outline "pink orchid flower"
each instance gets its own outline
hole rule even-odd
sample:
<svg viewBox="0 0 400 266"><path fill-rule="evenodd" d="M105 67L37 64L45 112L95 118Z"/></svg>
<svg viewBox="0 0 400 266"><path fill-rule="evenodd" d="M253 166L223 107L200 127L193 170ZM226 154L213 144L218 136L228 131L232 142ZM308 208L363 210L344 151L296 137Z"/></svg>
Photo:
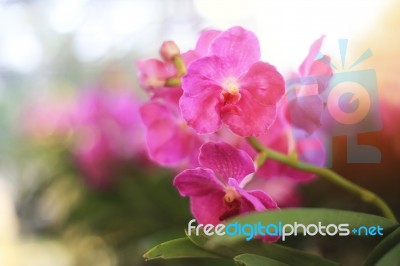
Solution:
<svg viewBox="0 0 400 266"><path fill-rule="evenodd" d="M288 94L290 99L288 109L291 123L295 126L305 131L310 134L312 133L321 126L321 113L323 112L324 106L321 95L328 86L333 72L330 63L330 58L324 55L321 59L316 59L323 42L324 36L322 36L311 45L309 53L299 68L299 72L297 76L300 80L301 84Z"/></svg>
<svg viewBox="0 0 400 266"><path fill-rule="evenodd" d="M272 65L260 61L260 49L258 40L253 33L240 27L234 27L217 36L211 43L208 55L195 61L189 66L187 74L183 77L182 86L184 93L180 100L180 105L183 117L187 121L188 125L192 127L199 133L211 133L217 131L224 122L232 131L241 136L260 135L266 133L276 116L276 105L283 95L285 90L283 77L279 73Z"/></svg>
<svg viewBox="0 0 400 266"><path fill-rule="evenodd" d="M192 213L199 223L208 223L216 225L229 218L237 215L255 211L262 211L274 209L278 209L276 203L266 194L259 190L248 190L244 189L246 177L255 171L252 159L245 151L237 149L227 143L221 142L208 142L201 147L199 158L199 163L201 167L185 170L176 176L173 182L182 196L190 198L191 208Z"/></svg>

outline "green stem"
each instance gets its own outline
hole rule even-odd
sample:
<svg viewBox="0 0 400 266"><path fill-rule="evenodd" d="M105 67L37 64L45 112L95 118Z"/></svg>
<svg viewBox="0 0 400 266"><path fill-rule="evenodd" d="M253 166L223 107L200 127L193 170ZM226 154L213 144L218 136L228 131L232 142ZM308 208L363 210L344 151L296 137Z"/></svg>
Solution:
<svg viewBox="0 0 400 266"><path fill-rule="evenodd" d="M172 77L166 80L165 86L170 87L174 87L181 86L182 84L181 77L185 75L187 72L186 66L184 61L181 55L175 55L172 60L177 72L175 77Z"/></svg>
<svg viewBox="0 0 400 266"><path fill-rule="evenodd" d="M173 77L168 79L167 78L165 85L165 86L170 87L174 87L181 86L181 78L177 77Z"/></svg>
<svg viewBox="0 0 400 266"><path fill-rule="evenodd" d="M177 72L177 76L180 77L181 77L187 73L187 71L185 63L181 55L176 55L178 56L173 57L173 62L176 68Z"/></svg>
<svg viewBox="0 0 400 266"><path fill-rule="evenodd" d="M396 218L392 211L383 199L371 191L367 190L356 184L351 182L335 172L327 168L318 167L307 163L301 162L297 160L293 160L292 156L277 152L266 147L262 144L254 137L248 137L247 140L248 142L256 151L264 153L264 157L283 163L297 169L304 171L313 173L332 182L354 194L360 197L364 201L372 204L379 208L384 216L385 217L396 221Z"/></svg>

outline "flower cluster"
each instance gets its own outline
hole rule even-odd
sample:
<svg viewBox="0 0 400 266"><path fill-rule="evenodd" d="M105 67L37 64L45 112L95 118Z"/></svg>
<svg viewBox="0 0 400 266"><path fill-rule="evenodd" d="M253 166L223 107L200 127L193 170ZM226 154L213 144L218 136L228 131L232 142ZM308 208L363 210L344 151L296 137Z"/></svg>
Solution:
<svg viewBox="0 0 400 266"><path fill-rule="evenodd" d="M116 181L116 177L123 166L146 161L146 148L144 144L144 129L139 116L139 102L130 89L122 88L105 89L100 86L86 89L68 102L62 101L46 102L35 105L29 108L24 123L26 132L37 139L49 140L54 139L65 143L77 167L83 175L87 183L92 187L102 189L107 188Z"/></svg>
<svg viewBox="0 0 400 266"><path fill-rule="evenodd" d="M99 88L90 89L81 95L77 100L74 107L71 111L74 133L74 143L72 147L72 154L77 165L91 185L98 188L105 188L117 180L113 177L117 176L124 165L128 165L143 160L145 152L143 127L138 113L139 103L130 90L122 89L118 91L111 91Z"/></svg>
<svg viewBox="0 0 400 266"><path fill-rule="evenodd" d="M261 55L259 43L256 34L237 25L225 31L207 30L202 32L193 50L182 53L175 43L171 41L164 42L160 49L161 60L152 58L137 62L141 86L150 93L150 99L139 110L147 132L146 141L150 158L159 164L181 170L172 182L181 195L190 199L192 215L201 223L217 224L231 217L250 212L278 209L278 205L283 207L297 205L300 201L296 191L296 184L311 181L315 176L307 172L298 170L268 158L257 164L261 155L246 141L248 137L257 137L261 144L271 149L299 160L319 166L323 166L325 159L325 151L318 135L323 104L320 96L327 86L332 73L327 56L316 58L323 41L323 36L312 45L308 55L294 77L300 80L293 90L286 89L283 75L271 64L260 60ZM306 85L301 81L308 77Z"/></svg>

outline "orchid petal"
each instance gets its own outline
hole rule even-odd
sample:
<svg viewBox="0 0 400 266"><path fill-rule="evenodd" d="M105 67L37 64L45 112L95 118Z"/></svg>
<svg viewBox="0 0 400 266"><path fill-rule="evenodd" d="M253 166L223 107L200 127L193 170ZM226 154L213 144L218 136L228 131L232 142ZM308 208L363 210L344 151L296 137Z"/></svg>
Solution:
<svg viewBox="0 0 400 266"><path fill-rule="evenodd" d="M227 183L229 178L233 178L240 183L246 176L255 171L254 165L252 160L250 156L244 151L237 149L230 145L226 143L222 142L209 142L202 145L199 157L199 162L201 166L213 169L217 176Z"/></svg>

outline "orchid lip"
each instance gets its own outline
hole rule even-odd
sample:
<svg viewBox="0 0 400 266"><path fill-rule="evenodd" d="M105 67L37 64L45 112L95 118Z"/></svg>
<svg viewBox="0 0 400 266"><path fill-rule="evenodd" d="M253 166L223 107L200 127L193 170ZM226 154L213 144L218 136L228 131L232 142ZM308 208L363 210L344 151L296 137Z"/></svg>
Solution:
<svg viewBox="0 0 400 266"><path fill-rule="evenodd" d="M239 194L234 187L230 186L228 186L225 190L224 201L228 204L233 202L241 196Z"/></svg>
<svg viewBox="0 0 400 266"><path fill-rule="evenodd" d="M236 95L239 94L239 87L240 87L238 82L236 78L232 77L228 77L223 81L222 86L225 92L226 92L232 95Z"/></svg>
<svg viewBox="0 0 400 266"><path fill-rule="evenodd" d="M233 95L235 95L239 93L239 88L235 85L233 85L229 87L227 91L229 93Z"/></svg>

